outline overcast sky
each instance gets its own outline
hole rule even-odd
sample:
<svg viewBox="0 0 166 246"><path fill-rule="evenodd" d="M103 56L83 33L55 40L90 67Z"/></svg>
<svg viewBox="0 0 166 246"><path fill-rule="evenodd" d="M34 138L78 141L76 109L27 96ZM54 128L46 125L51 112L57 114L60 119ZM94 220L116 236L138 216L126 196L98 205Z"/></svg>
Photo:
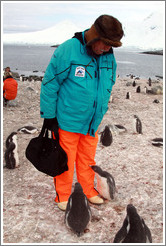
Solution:
<svg viewBox="0 0 166 246"><path fill-rule="evenodd" d="M59 22L66 20L70 20L80 27L85 29L91 26L97 17L103 14L107 14L112 15L117 18L123 23L133 22L135 21L142 20L152 13L156 11L161 12L161 17L165 15L165 1L40 1L1 1L2 21L3 29L4 33L25 32L42 30L55 25Z"/></svg>

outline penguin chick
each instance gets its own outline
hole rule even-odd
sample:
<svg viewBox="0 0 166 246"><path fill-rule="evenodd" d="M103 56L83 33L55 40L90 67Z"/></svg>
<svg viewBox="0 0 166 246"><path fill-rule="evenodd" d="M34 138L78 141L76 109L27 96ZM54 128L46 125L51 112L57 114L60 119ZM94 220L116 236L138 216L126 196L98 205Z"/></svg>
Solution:
<svg viewBox="0 0 166 246"><path fill-rule="evenodd" d="M20 133L31 134L38 133L38 129L32 126L25 126L20 128L16 131Z"/></svg>
<svg viewBox="0 0 166 246"><path fill-rule="evenodd" d="M115 181L112 175L106 171L103 171L99 166L95 165L94 166L90 166L94 171L96 173L97 179L97 189L100 195L104 198L109 200L114 199L116 188Z"/></svg>
<svg viewBox="0 0 166 246"><path fill-rule="evenodd" d="M111 144L113 140L112 134L108 126L106 125L104 130L101 134L100 141L103 145L103 146L107 146L106 147L111 145Z"/></svg>
<svg viewBox="0 0 166 246"><path fill-rule="evenodd" d="M150 230L149 229L142 218L141 218L137 212L136 208L131 204L128 204L127 207L127 214L122 226L120 230L116 234L113 242L116 243L152 243L152 239Z"/></svg>
<svg viewBox="0 0 166 246"><path fill-rule="evenodd" d="M140 134L142 134L142 125L141 121L137 115L134 115L134 131Z"/></svg>
<svg viewBox="0 0 166 246"><path fill-rule="evenodd" d="M67 206L65 213L65 222L68 228L72 229L77 236L81 236L85 229L91 219L91 212L88 200L86 196L83 192L83 190L80 184L80 183L77 182L75 185L74 191L70 196L68 201Z"/></svg>

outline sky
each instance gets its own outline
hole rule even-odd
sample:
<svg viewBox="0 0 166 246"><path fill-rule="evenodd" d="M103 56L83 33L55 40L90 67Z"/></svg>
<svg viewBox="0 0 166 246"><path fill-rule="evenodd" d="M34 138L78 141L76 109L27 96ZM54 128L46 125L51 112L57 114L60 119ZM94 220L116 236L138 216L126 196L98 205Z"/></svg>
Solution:
<svg viewBox="0 0 166 246"><path fill-rule="evenodd" d="M157 11L161 12L161 16L165 16L165 1L1 1L1 22L3 26L3 32L8 33L29 32L42 30L53 26L62 21L67 20L74 22L78 26L84 29L89 28L94 22L97 17L103 14L108 14L113 16L117 18L123 23L134 23L140 19L142 20L154 12Z"/></svg>

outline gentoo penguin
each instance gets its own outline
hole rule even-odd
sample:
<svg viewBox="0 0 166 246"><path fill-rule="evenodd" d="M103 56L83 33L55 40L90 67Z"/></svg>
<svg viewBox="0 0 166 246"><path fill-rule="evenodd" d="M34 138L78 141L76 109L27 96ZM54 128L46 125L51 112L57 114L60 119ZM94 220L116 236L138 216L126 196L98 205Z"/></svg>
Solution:
<svg viewBox="0 0 166 246"><path fill-rule="evenodd" d="M126 99L131 99L131 94L132 93L128 92L126 94Z"/></svg>
<svg viewBox="0 0 166 246"><path fill-rule="evenodd" d="M38 129L32 126L25 126L20 128L16 131L20 133L31 134L38 133Z"/></svg>
<svg viewBox="0 0 166 246"><path fill-rule="evenodd" d="M158 147L163 146L163 138L155 138L153 139L152 140L152 145L157 146Z"/></svg>
<svg viewBox="0 0 166 246"><path fill-rule="evenodd" d="M101 134L100 141L103 145L107 147L108 146L110 146L113 140L112 134L108 126L106 125L104 130Z"/></svg>
<svg viewBox="0 0 166 246"><path fill-rule="evenodd" d="M148 92L148 89L145 85L144 90L144 91L147 95Z"/></svg>
<svg viewBox="0 0 166 246"><path fill-rule="evenodd" d="M117 124L115 124L115 127L117 127L119 131L119 133L123 133L127 131L127 130L124 126Z"/></svg>
<svg viewBox="0 0 166 246"><path fill-rule="evenodd" d="M74 191L70 196L68 201L67 206L65 213L65 222L68 228L72 229L77 236L81 236L81 235L84 231L86 228L88 224L91 219L91 211L88 200L86 196L83 192L83 190L80 184L80 183L77 182L75 185Z"/></svg>
<svg viewBox="0 0 166 246"><path fill-rule="evenodd" d="M150 77L149 76L148 83L150 87L152 84L151 85L152 81Z"/></svg>
<svg viewBox="0 0 166 246"><path fill-rule="evenodd" d="M141 92L141 89L139 85L136 89L136 92L139 93Z"/></svg>
<svg viewBox="0 0 166 246"><path fill-rule="evenodd" d="M159 101L160 100L156 99L152 102L155 103L159 103Z"/></svg>
<svg viewBox="0 0 166 246"><path fill-rule="evenodd" d="M141 134L142 134L142 125L141 121L136 114L135 116L134 114L134 132Z"/></svg>
<svg viewBox="0 0 166 246"><path fill-rule="evenodd" d="M112 175L106 171L103 171L99 166L95 165L94 166L90 166L94 171L96 173L97 181L97 189L100 195L104 198L109 200L114 199L116 188L115 181Z"/></svg>
<svg viewBox="0 0 166 246"><path fill-rule="evenodd" d="M135 87L136 85L136 83L134 79L132 86Z"/></svg>
<svg viewBox="0 0 166 246"><path fill-rule="evenodd" d="M137 212L136 208L131 204L128 204L127 207L127 214L122 226L115 236L113 244L114 243L152 243L152 239L150 230L149 229L142 218L141 218Z"/></svg>
<svg viewBox="0 0 166 246"><path fill-rule="evenodd" d="M10 169L13 169L19 166L19 160L17 148L18 148L17 143L17 133L15 132L13 132L7 137L6 142L6 148L4 158L5 158L6 166L4 166Z"/></svg>

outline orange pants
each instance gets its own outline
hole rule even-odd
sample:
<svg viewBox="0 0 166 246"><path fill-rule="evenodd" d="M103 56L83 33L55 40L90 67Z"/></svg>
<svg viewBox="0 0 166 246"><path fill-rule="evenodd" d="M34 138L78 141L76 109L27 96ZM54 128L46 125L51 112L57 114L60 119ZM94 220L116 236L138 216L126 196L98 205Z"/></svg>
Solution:
<svg viewBox="0 0 166 246"><path fill-rule="evenodd" d="M56 196L55 201L60 202L67 201L71 193L73 180L74 170L74 165L76 162L76 172L78 181L81 185L85 194L88 199L99 194L94 187L94 180L95 174L89 165L95 165L95 159L94 161L98 140L98 136L96 132L95 137L90 136L89 134L85 135L79 133L75 133L69 132L59 129L59 138L60 144L67 154L68 158L68 166L69 170L53 178L55 186L56 192Z"/></svg>

